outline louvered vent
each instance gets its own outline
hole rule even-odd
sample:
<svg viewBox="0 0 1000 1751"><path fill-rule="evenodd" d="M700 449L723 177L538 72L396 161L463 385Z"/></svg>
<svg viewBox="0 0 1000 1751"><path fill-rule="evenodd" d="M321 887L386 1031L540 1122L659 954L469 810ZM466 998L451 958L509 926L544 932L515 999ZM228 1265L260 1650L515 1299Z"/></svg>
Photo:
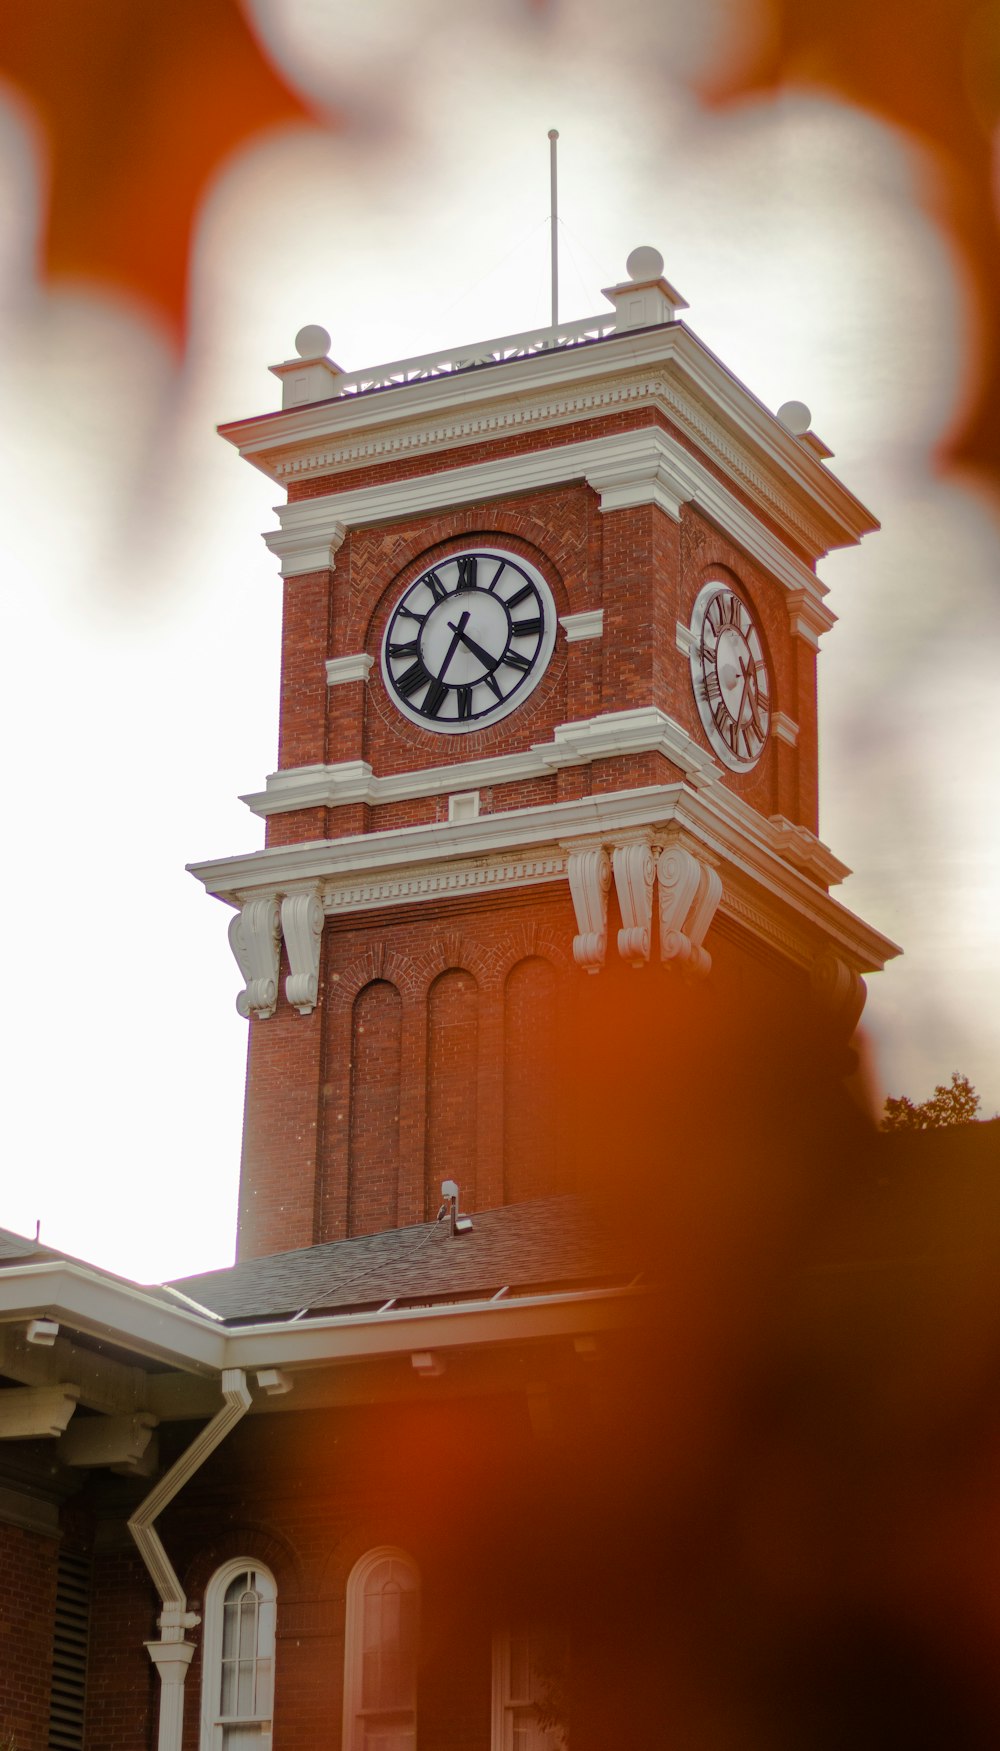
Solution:
<svg viewBox="0 0 1000 1751"><path fill-rule="evenodd" d="M90 1604L91 1563L89 1558L61 1550L58 1562L48 1751L83 1751Z"/></svg>

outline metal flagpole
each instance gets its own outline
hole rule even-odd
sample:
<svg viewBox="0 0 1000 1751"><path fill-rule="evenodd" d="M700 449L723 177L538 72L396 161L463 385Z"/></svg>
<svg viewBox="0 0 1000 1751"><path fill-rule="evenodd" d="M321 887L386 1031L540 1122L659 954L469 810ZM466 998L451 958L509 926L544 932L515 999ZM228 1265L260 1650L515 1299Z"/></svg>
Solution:
<svg viewBox="0 0 1000 1751"><path fill-rule="evenodd" d="M551 232L550 242L551 252L551 324L554 329L558 324L558 246L557 223L557 152L558 130L552 129L547 133L550 144Z"/></svg>

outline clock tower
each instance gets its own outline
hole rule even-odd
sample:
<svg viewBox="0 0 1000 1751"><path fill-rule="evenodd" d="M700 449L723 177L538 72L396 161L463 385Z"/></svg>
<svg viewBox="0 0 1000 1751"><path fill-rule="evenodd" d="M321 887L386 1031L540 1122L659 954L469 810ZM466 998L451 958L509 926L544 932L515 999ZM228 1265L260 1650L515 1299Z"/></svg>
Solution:
<svg viewBox="0 0 1000 1751"><path fill-rule="evenodd" d="M437 1214L442 1178L455 1178L471 1211L573 1188L581 1125L580 1041L635 1006L675 1016L681 1031L711 990L718 1015L742 1016L758 999L792 1018L825 1014L829 1038L848 1039L864 1001L862 977L897 951L828 892L848 873L817 836L816 654L833 620L815 563L878 525L826 466L830 455L799 403L771 415L690 331L656 250L636 249L600 317L348 373L332 361L324 329L302 329L295 358L272 368L282 387L282 410L224 426L223 435L288 494L267 542L282 566L284 609L278 769L245 801L267 824L264 850L193 867L207 889L234 909L230 930L250 1033L239 1247L243 1258L419 1222ZM676 1094L669 1059L658 1068L664 1099Z"/></svg>

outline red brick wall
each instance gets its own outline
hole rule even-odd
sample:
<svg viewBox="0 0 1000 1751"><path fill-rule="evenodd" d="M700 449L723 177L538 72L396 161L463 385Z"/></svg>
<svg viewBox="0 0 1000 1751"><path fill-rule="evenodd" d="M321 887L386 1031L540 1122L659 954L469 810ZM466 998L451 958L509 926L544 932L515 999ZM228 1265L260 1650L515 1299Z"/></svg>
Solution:
<svg viewBox="0 0 1000 1751"><path fill-rule="evenodd" d="M476 1190L473 1178L477 1158L479 1059L479 989L472 975L458 968L441 973L432 983L427 998L426 1139L424 1217L431 1220L439 1207L441 1180L452 1177L459 1182L471 1207L476 1207Z"/></svg>
<svg viewBox="0 0 1000 1751"><path fill-rule="evenodd" d="M158 1603L148 1575L134 1549L97 1552L94 1563L86 1717L85 1751L143 1751L154 1746L160 1683L143 1643L157 1636ZM121 1527L122 1541L129 1536Z"/></svg>
<svg viewBox="0 0 1000 1751"><path fill-rule="evenodd" d="M8 1738L18 1751L44 1751L47 1745L52 1656L53 1620L56 1590L57 1539L0 1522L0 1744Z"/></svg>
<svg viewBox="0 0 1000 1751"><path fill-rule="evenodd" d="M350 1100L350 1145L348 1199L348 1233L356 1235L396 1226L398 1201L401 1043L401 1001L399 991L385 980L368 983L358 995L353 1005Z"/></svg>

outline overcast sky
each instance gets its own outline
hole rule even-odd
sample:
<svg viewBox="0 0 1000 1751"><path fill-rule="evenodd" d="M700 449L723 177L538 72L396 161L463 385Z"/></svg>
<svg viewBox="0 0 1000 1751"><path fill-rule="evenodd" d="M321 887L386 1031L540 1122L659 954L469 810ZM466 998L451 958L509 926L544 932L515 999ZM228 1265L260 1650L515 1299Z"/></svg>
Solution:
<svg viewBox="0 0 1000 1751"><path fill-rule="evenodd" d="M288 77L348 120L340 135L304 127L259 143L217 177L196 235L190 346L181 371L143 315L95 290L41 291L33 276L43 171L18 106L0 107L2 685L7 832L4 865L7 988L0 1222L142 1280L228 1263L233 1251L246 1033L233 1005L240 981L225 938L229 914L183 871L186 862L256 848L262 825L236 800L274 769L281 583L260 537L280 494L214 435L216 423L276 407L279 386L266 367L289 356L300 325L323 323L336 361L349 368L542 325L548 320L548 127L560 128L562 315L594 315L636 243L658 246L693 329L768 406L804 399L842 480L882 519L882 533L821 566L839 620L821 654L822 837L855 872L838 897L905 948L906 958L870 981L867 1017L885 1090L923 1098L956 1067L972 1077L990 1114L1000 1106L1000 929L995 729L1000 618L997 518L987 503L934 473L930 454L966 392L971 341L963 281L917 201L923 168L916 150L864 115L806 96L705 115L687 89L725 43L725 6L574 0L529 30L523 6L459 9L449 0L259 0L254 11Z"/></svg>

